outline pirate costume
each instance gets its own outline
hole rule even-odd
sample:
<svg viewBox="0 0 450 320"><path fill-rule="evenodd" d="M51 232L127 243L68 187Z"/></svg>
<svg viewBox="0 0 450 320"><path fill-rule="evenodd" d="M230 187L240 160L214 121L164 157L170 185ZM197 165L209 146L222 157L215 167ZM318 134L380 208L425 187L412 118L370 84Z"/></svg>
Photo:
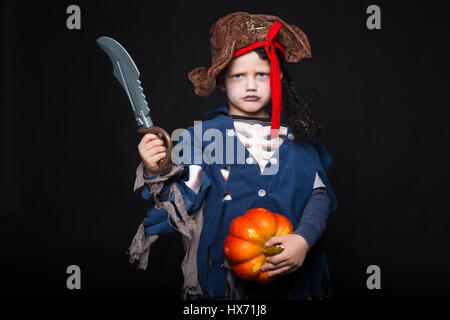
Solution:
<svg viewBox="0 0 450 320"><path fill-rule="evenodd" d="M212 66L195 68L188 75L194 86L195 93L202 96L210 96L217 84L217 77L233 58L259 47L264 47L270 61L270 82L272 102L271 118L258 118L230 115L227 103L205 113L205 120L186 129L189 135L182 135L174 149L191 151L190 159L195 159L194 154L202 154L208 144L198 133L214 128L233 141L232 162L227 155L226 164L212 163L201 158L200 162L188 163L173 166L171 171L164 175L146 176L142 161L137 168L135 187L150 204L146 217L138 229L129 250L130 262L139 261L139 268L146 269L150 246L158 237L174 231L180 232L186 253L182 265L184 280L182 295L184 299L318 299L323 298L322 286L325 279L329 285L329 274L324 252L319 244L329 213L337 209L336 199L325 171L331 164L331 157L323 146L317 142L300 143L295 141L291 129L281 113L282 102L279 64L275 49L280 50L286 62L297 62L311 55L308 39L298 27L289 24L275 16L236 12L220 19L209 29L212 55ZM304 263L296 271L280 277L274 283L262 285L242 280L234 275L223 253L223 245L231 221L252 208L262 208L282 214L292 222L296 233L305 238L309 247ZM238 162L238 149L245 150L245 163ZM277 174L266 174L276 166ZM222 154L230 150L224 144ZM331 291L329 287L326 296L331 297Z"/></svg>

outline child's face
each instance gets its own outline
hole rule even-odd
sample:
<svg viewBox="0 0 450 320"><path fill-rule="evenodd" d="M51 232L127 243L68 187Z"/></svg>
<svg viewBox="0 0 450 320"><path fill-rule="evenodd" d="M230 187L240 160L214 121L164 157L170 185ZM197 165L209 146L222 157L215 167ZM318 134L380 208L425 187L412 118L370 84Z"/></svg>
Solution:
<svg viewBox="0 0 450 320"><path fill-rule="evenodd" d="M221 90L226 92L229 104L229 113L237 115L260 117L269 117L264 107L271 101L270 82L270 65L268 60L261 59L255 51L251 51L233 59L228 66L224 74L224 83L221 87ZM247 96L257 96L257 98L247 98Z"/></svg>

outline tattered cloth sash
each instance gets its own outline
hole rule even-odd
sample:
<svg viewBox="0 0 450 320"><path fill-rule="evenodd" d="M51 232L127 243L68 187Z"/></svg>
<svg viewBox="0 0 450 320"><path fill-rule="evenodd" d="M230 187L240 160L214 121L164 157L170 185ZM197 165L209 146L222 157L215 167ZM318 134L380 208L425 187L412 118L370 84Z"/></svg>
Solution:
<svg viewBox="0 0 450 320"><path fill-rule="evenodd" d="M188 214L186 210L182 194L179 190L175 180L170 185L169 197L167 201L160 201L158 196L162 189L166 180L183 170L183 165L173 165L171 171L165 175L150 179L145 179L143 173L144 167L142 161L137 168L134 188L134 192L147 183L149 191L155 202L155 209L163 208L168 214L168 223L182 235L182 240L185 251L185 255L181 266L184 278L184 282L182 290L182 298L186 299L188 295L197 296L202 296L202 289L198 281L197 266L197 252L203 224L203 212L205 200L196 212ZM150 248L154 241L158 240L158 235L147 235L144 228L143 224L141 223L133 240L129 248L130 262L139 261L138 268L145 270L147 267ZM178 215L173 204L170 200L173 193L174 197L174 203L180 215Z"/></svg>

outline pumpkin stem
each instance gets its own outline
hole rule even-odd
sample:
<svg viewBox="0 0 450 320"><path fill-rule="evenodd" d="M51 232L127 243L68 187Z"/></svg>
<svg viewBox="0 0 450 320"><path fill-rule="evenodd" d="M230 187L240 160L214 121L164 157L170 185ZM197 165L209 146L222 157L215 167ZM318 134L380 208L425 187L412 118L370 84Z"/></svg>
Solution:
<svg viewBox="0 0 450 320"><path fill-rule="evenodd" d="M278 245L273 245L268 247L264 245L262 251L262 253L266 256L273 256L278 254L281 253L284 249L283 245L280 245L276 244Z"/></svg>

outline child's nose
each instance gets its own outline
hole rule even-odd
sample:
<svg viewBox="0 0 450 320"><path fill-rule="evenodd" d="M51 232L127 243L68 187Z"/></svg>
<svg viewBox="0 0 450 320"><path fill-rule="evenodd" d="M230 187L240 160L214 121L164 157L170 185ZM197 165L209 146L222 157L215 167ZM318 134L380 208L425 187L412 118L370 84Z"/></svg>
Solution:
<svg viewBox="0 0 450 320"><path fill-rule="evenodd" d="M251 78L253 77L248 77L247 84L247 89L250 90L255 90L256 88L256 83L255 79Z"/></svg>

